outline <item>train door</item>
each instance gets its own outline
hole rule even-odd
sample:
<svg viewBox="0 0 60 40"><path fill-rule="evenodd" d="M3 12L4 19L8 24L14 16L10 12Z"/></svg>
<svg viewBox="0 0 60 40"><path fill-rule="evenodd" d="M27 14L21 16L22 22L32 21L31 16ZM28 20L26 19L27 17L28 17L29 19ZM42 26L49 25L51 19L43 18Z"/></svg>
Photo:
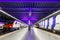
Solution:
<svg viewBox="0 0 60 40"><path fill-rule="evenodd" d="M49 24L48 20L49 19L45 20L45 29L48 29Z"/></svg>

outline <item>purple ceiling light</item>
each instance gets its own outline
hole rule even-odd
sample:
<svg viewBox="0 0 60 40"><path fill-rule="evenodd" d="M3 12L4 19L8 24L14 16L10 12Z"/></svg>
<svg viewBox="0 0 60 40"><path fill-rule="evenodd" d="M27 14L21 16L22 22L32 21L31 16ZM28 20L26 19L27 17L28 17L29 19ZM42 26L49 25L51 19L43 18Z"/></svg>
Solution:
<svg viewBox="0 0 60 40"><path fill-rule="evenodd" d="M0 2L59 2L60 0L0 0Z"/></svg>
<svg viewBox="0 0 60 40"><path fill-rule="evenodd" d="M24 20L28 20L28 17L24 16L24 17L20 19Z"/></svg>
<svg viewBox="0 0 60 40"><path fill-rule="evenodd" d="M35 20L36 22L37 18L36 16L35 16L31 16L30 20Z"/></svg>
<svg viewBox="0 0 60 40"><path fill-rule="evenodd" d="M28 22L29 26L31 23L30 19L32 14L30 10L29 14L29 18Z"/></svg>
<svg viewBox="0 0 60 40"><path fill-rule="evenodd" d="M58 3L57 1L59 0L3 0L5 1L1 0L0 1L0 6L2 7L2 11L3 10L15 17L26 23L31 25L43 18L54 12L59 9L60 9L60 0ZM24 2L25 1L27 2ZM29 1L29 2L28 3L28 1ZM31 2L30 3L30 1L31 1ZM44 1L45 1L45 2L44 3ZM49 1L51 2L48 2ZM54 1L54 2L53 3L53 1ZM55 1L56 1L56 2L55 3Z"/></svg>

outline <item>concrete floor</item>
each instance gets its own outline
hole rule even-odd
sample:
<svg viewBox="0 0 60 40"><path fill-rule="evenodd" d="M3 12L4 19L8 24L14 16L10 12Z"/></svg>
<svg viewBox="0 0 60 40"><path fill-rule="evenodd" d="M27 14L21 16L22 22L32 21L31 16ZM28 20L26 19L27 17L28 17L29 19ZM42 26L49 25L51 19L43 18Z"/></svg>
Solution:
<svg viewBox="0 0 60 40"><path fill-rule="evenodd" d="M27 28L23 28L25 29L20 30L10 33L9 33L4 36L5 35L1 36L0 35L0 40L60 40L60 35L56 35L42 30L35 28L31 28L31 32L30 30L29 32Z"/></svg>

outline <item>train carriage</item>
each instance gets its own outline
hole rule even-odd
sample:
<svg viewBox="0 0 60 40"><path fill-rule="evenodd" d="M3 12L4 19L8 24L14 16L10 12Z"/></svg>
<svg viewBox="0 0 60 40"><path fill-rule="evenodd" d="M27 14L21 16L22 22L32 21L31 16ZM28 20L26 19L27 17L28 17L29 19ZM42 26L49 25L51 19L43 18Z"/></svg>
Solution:
<svg viewBox="0 0 60 40"><path fill-rule="evenodd" d="M57 15L56 16L55 24L54 31L55 33L56 31L60 32L60 14L59 14Z"/></svg>
<svg viewBox="0 0 60 40"><path fill-rule="evenodd" d="M41 22L43 22L44 26L43 29L46 29L52 31L52 32L59 32L60 33L60 10L59 10L53 13L54 13L42 19L38 23L40 23L39 25L41 26L43 26L43 25L41 25ZM44 21L44 22L43 21Z"/></svg>

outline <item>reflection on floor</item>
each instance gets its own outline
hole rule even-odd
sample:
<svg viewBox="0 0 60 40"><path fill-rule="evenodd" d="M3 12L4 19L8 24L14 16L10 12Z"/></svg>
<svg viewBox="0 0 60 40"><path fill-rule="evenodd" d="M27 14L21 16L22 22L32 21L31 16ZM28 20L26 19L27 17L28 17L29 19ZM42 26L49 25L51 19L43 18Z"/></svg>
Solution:
<svg viewBox="0 0 60 40"><path fill-rule="evenodd" d="M31 30L27 32L26 36L24 40L35 40L35 37L33 28L31 28Z"/></svg>
<svg viewBox="0 0 60 40"><path fill-rule="evenodd" d="M28 30L29 29L25 28L21 30L18 30L14 32L1 36L0 37L1 37L0 40L22 40L23 38L26 34Z"/></svg>
<svg viewBox="0 0 60 40"><path fill-rule="evenodd" d="M45 31L32 27L30 32L29 30L28 32L28 28L25 28L21 30L19 30L10 34L7 34L7 36L5 35L4 37L4 34L2 38L0 35L0 40L60 40L60 35L56 35L48 32L46 31Z"/></svg>

